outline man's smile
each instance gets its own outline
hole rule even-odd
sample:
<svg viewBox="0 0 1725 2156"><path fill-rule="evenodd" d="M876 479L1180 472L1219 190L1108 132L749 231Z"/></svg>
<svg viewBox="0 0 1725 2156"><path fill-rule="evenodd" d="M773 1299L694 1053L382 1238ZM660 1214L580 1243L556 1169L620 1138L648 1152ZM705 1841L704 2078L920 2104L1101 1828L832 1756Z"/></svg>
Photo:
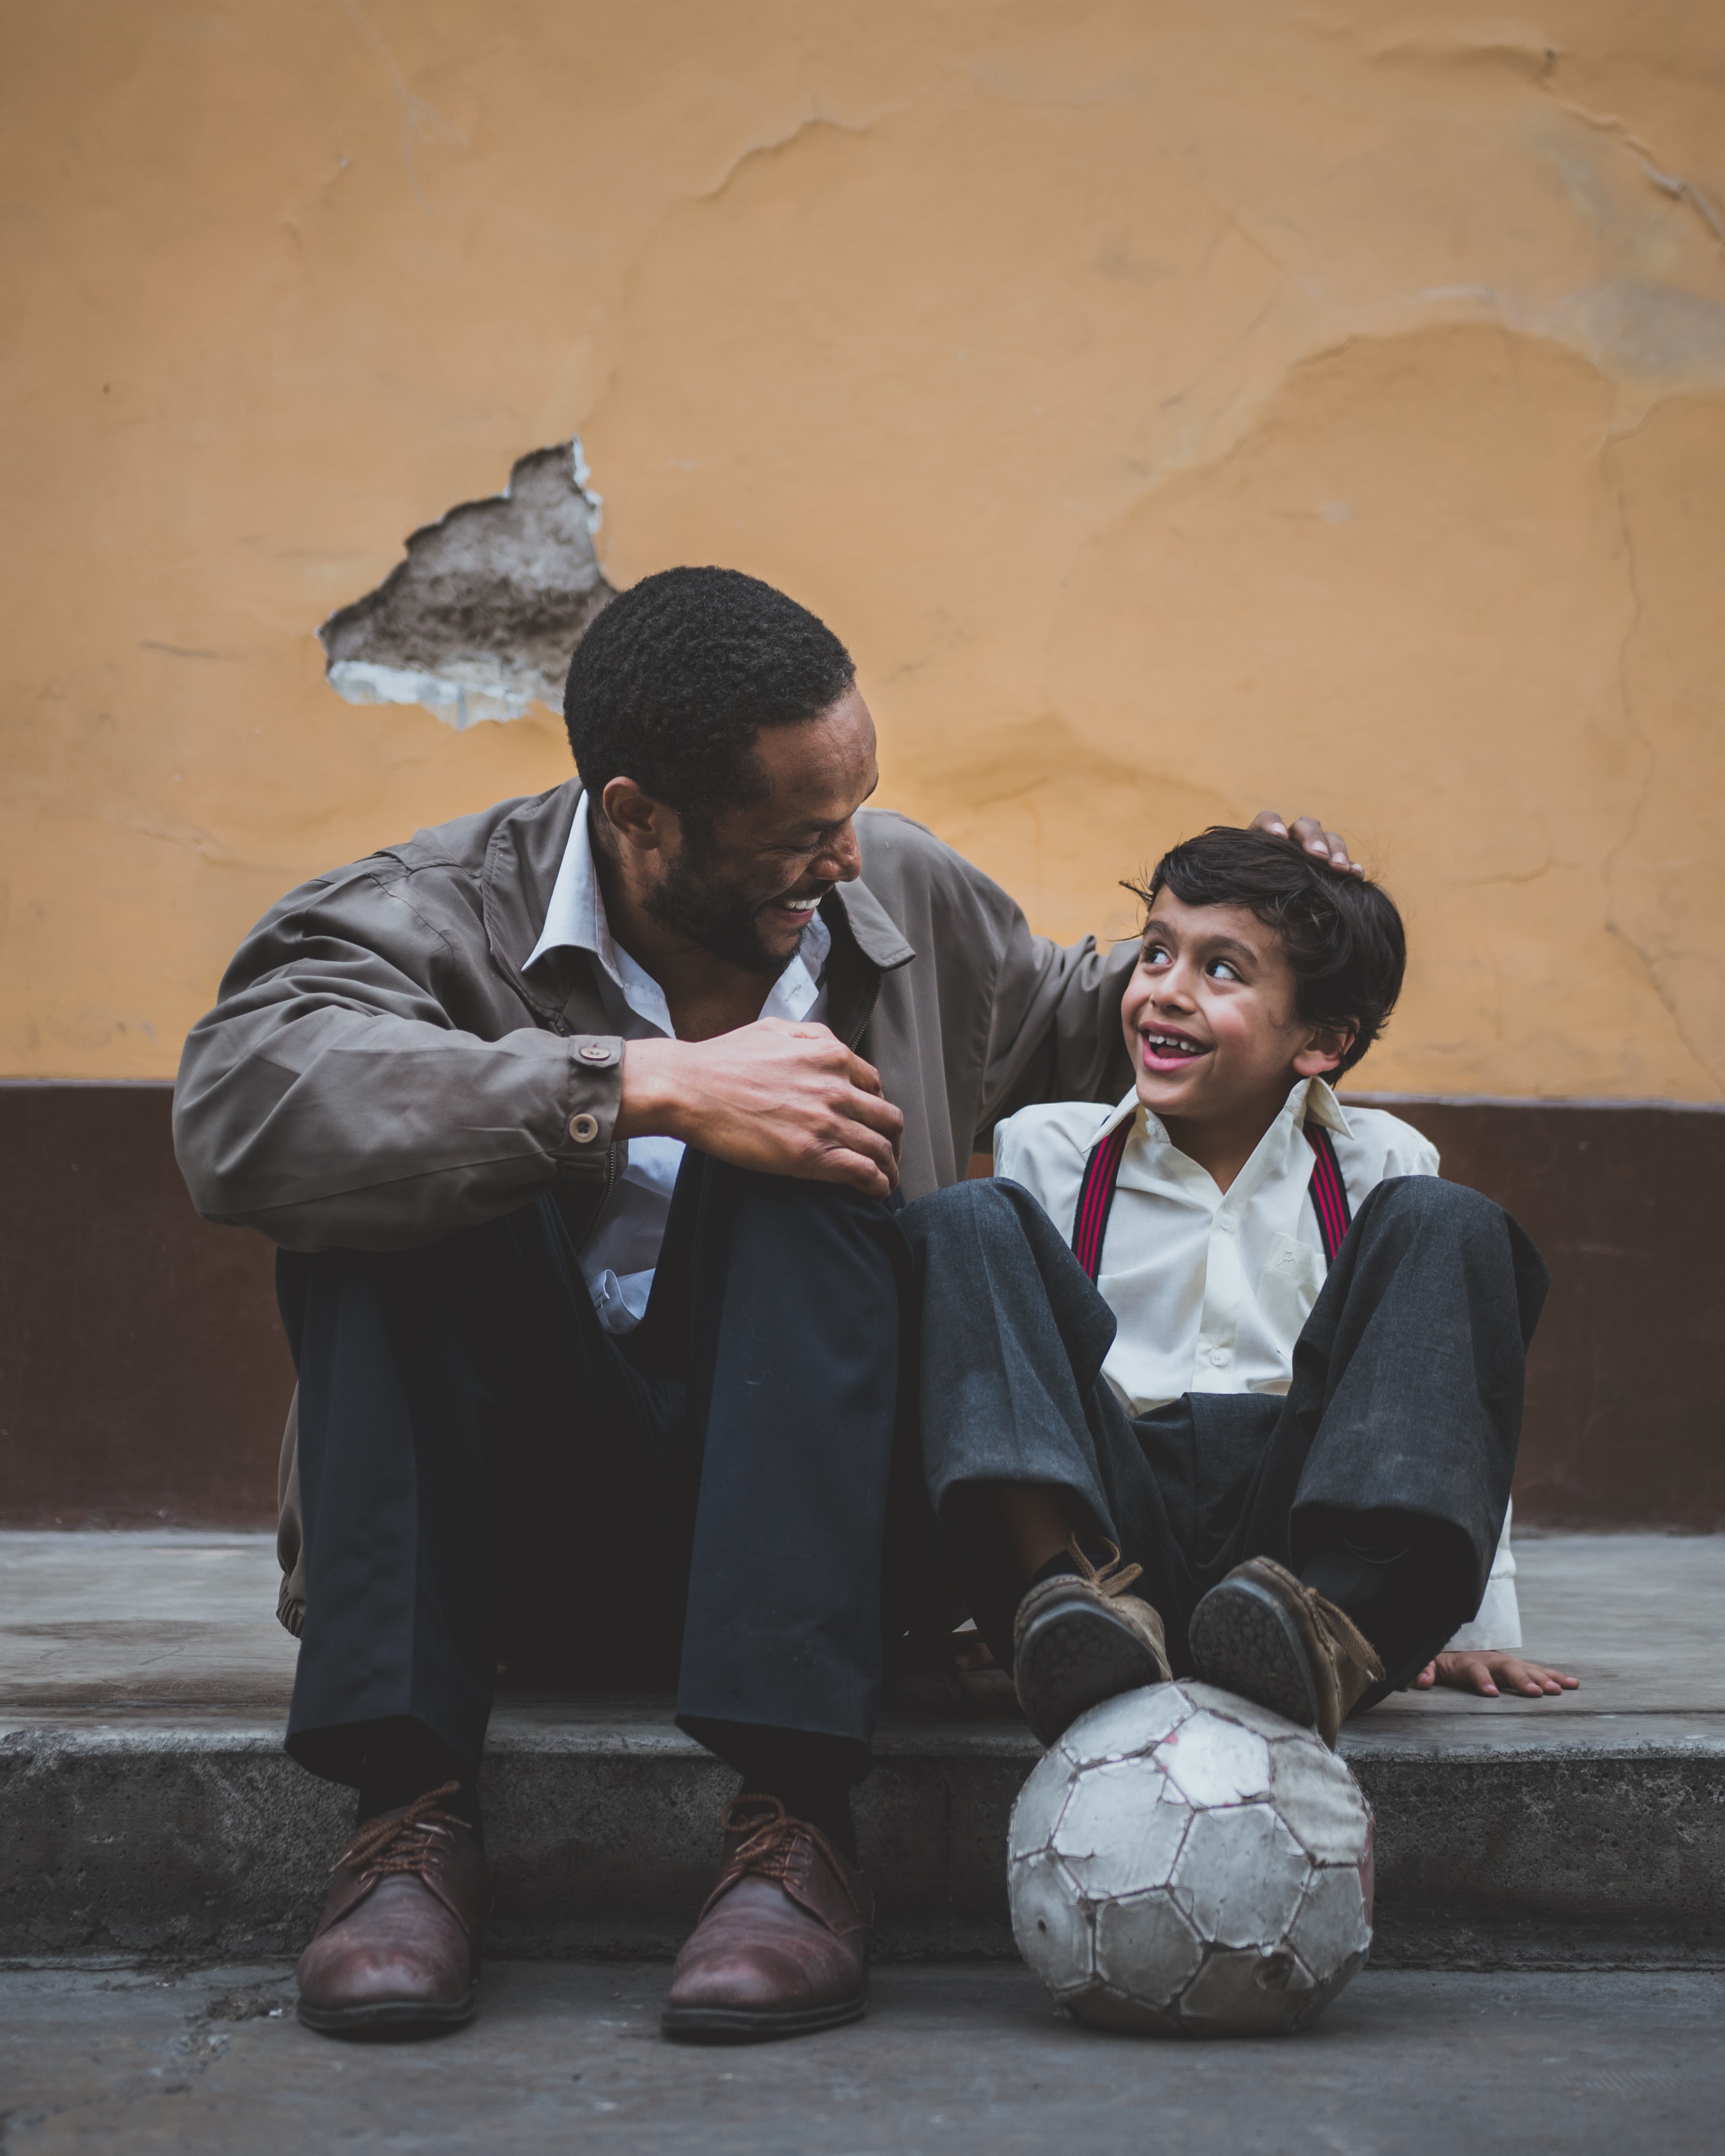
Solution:
<svg viewBox="0 0 1725 2156"><path fill-rule="evenodd" d="M761 916L802 927L806 926L831 886L823 885L810 891L780 895L766 901L758 910Z"/></svg>

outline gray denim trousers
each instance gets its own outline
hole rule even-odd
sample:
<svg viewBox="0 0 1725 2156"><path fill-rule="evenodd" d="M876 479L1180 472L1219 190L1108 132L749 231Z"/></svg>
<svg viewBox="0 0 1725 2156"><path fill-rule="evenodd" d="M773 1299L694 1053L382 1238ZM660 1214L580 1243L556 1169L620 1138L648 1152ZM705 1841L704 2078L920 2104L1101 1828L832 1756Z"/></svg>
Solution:
<svg viewBox="0 0 1725 2156"><path fill-rule="evenodd" d="M1286 1395L1194 1394L1134 1419L1099 1373L1117 1327L1113 1314L1030 1194L1007 1179L967 1182L922 1199L899 1216L917 1262L921 1313L920 1414L927 1483L973 1615L999 1658L1009 1666L1011 1614L1023 1586L987 1494L998 1484L1043 1486L1064 1492L1074 1522L1113 1541L1145 1573L1138 1589L1162 1613L1176 1673L1187 1667L1186 1626L1200 1596L1245 1557L1266 1554L1297 1570L1350 1517L1405 1513L1419 1561L1409 1569L1389 1680L1404 1683L1479 1607L1510 1493L1520 1431L1525 1357L1549 1281L1533 1243L1507 1213L1474 1191L1430 1177L1388 1180L1364 1200L1297 1343Z"/></svg>

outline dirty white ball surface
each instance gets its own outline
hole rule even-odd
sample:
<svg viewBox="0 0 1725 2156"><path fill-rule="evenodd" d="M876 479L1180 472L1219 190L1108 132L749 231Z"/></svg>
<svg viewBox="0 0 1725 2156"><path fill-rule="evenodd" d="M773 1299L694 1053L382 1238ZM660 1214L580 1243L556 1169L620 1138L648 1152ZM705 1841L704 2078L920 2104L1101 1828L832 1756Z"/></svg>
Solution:
<svg viewBox="0 0 1725 2156"><path fill-rule="evenodd" d="M1009 1884L1015 1938L1026 1960L1075 2018L1101 2027L1195 2035L1275 2034L1308 2025L1362 1965L1370 1943L1373 1891L1372 1815L1349 1768L1312 1732L1219 1689L1187 1681L1122 1694L1079 1718L1035 1767L1014 1806L1009 1832Z"/></svg>

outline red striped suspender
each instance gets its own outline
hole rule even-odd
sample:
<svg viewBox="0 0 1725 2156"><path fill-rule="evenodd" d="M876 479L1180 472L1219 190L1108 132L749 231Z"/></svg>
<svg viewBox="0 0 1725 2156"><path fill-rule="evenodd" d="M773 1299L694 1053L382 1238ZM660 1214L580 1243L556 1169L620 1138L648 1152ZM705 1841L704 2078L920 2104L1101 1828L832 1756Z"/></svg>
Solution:
<svg viewBox="0 0 1725 2156"><path fill-rule="evenodd" d="M1095 1146L1088 1159L1078 1201L1071 1240L1073 1251L1091 1281L1097 1280L1107 1219L1113 1203L1120 1163L1136 1119L1129 1116Z"/></svg>
<svg viewBox="0 0 1725 2156"><path fill-rule="evenodd" d="M1098 1278L1106 1226L1116 1190L1120 1164L1136 1120L1130 1116L1094 1147L1087 1161L1075 1217L1070 1245L1081 1267L1094 1283ZM1327 1264L1332 1264L1351 1224L1351 1208L1329 1131L1308 1118L1303 1127L1315 1158L1309 1189L1318 1221Z"/></svg>
<svg viewBox="0 0 1725 2156"><path fill-rule="evenodd" d="M1308 1117L1303 1127L1316 1158L1309 1189L1318 1221L1327 1264L1332 1265L1351 1224L1351 1208L1329 1131Z"/></svg>

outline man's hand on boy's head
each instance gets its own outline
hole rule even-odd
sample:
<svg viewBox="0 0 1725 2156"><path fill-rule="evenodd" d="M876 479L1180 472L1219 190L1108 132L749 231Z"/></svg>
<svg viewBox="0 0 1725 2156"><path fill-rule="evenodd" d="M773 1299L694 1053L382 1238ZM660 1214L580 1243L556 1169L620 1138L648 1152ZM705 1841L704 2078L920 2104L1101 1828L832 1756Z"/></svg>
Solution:
<svg viewBox="0 0 1725 2156"><path fill-rule="evenodd" d="M1352 860L1346 842L1340 834L1325 829L1319 819L1308 816L1298 817L1290 826L1276 810L1264 810L1253 819L1251 828L1281 836L1290 837L1312 855L1327 857L1331 867L1363 878L1365 872L1363 866Z"/></svg>
<svg viewBox="0 0 1725 2156"><path fill-rule="evenodd" d="M1438 1684L1495 1698L1507 1692L1529 1697L1553 1697L1579 1686L1579 1679L1526 1659L1517 1652L1491 1650L1473 1650L1440 1654L1414 1678L1414 1689L1429 1689Z"/></svg>

